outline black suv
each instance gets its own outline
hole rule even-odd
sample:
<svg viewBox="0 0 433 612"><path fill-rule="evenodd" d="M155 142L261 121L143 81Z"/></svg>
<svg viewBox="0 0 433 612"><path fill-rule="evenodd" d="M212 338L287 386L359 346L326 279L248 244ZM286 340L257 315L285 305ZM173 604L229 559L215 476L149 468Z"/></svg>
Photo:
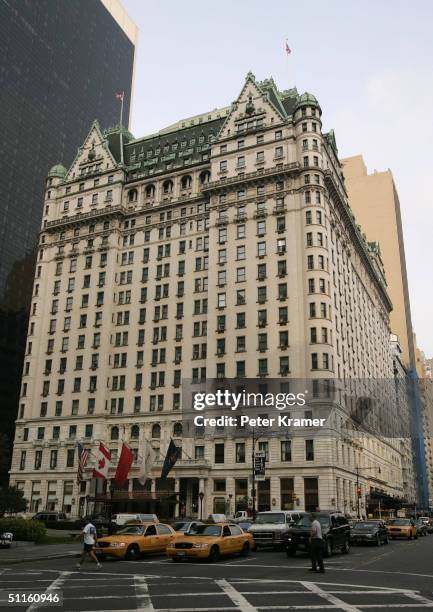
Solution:
<svg viewBox="0 0 433 612"><path fill-rule="evenodd" d="M350 549L350 526L345 516L339 512L318 511L314 513L315 518L320 522L324 544L324 557L330 557L334 551L339 550L346 555ZM297 551L305 552L309 552L310 548L310 538L311 520L310 515L306 515L297 523L291 528L286 547L286 552L288 557L295 556Z"/></svg>

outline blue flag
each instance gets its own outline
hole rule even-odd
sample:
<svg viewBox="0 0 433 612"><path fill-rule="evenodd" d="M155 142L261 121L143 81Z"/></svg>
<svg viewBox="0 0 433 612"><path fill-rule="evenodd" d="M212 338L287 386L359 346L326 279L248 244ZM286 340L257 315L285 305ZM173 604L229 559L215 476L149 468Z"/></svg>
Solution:
<svg viewBox="0 0 433 612"><path fill-rule="evenodd" d="M166 479L169 473L177 461L180 457L181 453L181 449L175 445L175 444L171 438L164 462L161 473L161 479Z"/></svg>

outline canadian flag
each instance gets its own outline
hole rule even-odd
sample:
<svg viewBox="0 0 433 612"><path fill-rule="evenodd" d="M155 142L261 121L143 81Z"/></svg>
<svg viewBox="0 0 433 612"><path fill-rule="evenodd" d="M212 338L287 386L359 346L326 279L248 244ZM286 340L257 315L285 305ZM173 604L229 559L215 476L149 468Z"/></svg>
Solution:
<svg viewBox="0 0 433 612"><path fill-rule="evenodd" d="M97 478L108 479L108 472L110 464L111 458L111 452L105 447L103 443L100 443L97 455L96 462L96 466L93 471L93 477Z"/></svg>

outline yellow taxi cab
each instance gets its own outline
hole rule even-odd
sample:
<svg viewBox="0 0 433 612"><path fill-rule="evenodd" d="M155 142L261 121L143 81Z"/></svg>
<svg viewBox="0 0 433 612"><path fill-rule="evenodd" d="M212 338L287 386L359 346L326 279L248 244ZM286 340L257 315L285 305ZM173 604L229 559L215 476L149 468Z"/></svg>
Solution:
<svg viewBox="0 0 433 612"><path fill-rule="evenodd" d="M164 552L167 546L176 536L175 531L168 525L161 523L149 523L145 522L127 525L121 529L116 534L109 536L104 536L97 539L95 550L96 554L101 558L108 556L133 560L137 559L142 553L155 552Z"/></svg>
<svg viewBox="0 0 433 612"><path fill-rule="evenodd" d="M389 538L398 538L398 537L410 539L418 537L417 527L414 521L410 519L404 518L394 518L396 519L391 519L387 522L386 526Z"/></svg>
<svg viewBox="0 0 433 612"><path fill-rule="evenodd" d="M236 553L247 556L254 547L254 542L252 534L244 532L238 525L230 523L218 523L216 524L201 524L197 525L186 534L171 541L168 545L166 551L169 558L172 558L173 562L178 562L185 558L205 558L215 562L219 559L221 555L226 555Z"/></svg>

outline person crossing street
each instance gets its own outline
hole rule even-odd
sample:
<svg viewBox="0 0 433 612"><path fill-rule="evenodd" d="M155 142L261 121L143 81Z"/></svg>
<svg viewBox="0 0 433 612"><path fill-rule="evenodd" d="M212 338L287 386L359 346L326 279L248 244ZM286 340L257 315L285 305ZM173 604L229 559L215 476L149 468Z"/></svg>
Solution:
<svg viewBox="0 0 433 612"><path fill-rule="evenodd" d="M101 566L98 560L94 551L97 536L96 529L88 518L84 527L82 531L83 541L83 551L80 559L77 564L77 568L81 569L82 564L87 556L97 564L98 570Z"/></svg>
<svg viewBox="0 0 433 612"><path fill-rule="evenodd" d="M323 545L324 545L321 525L315 514L311 514L310 545L312 566L310 571L324 573L325 571L323 561Z"/></svg>

